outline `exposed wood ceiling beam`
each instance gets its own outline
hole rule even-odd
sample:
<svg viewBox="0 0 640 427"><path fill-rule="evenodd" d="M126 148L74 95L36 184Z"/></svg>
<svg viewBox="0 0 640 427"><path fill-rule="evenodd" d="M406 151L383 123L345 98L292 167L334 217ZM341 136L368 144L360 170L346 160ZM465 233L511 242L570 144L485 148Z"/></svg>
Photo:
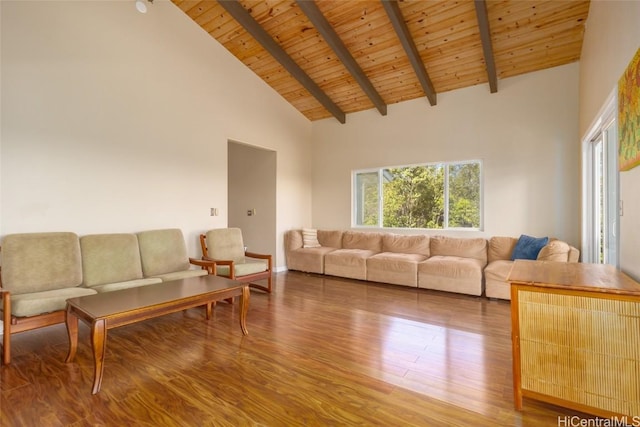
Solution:
<svg viewBox="0 0 640 427"><path fill-rule="evenodd" d="M406 53L426 96L432 106L436 105L437 98L435 90L426 70L423 62L403 17L402 13L396 0L382 0L383 5Z"/></svg>
<svg viewBox="0 0 640 427"><path fill-rule="evenodd" d="M296 0L297 4L338 57L378 110L384 117L387 113L387 107L384 101L375 88L362 69L353 57L343 42L317 6L315 1L303 0Z"/></svg>
<svg viewBox="0 0 640 427"><path fill-rule="evenodd" d="M479 28L488 79L491 93L497 92L497 77L495 63L492 46L491 37L488 18L488 14L485 0L475 0L475 7Z"/></svg>
<svg viewBox="0 0 640 427"><path fill-rule="evenodd" d="M236 0L218 0L218 3L239 23L299 82L342 124L346 123L346 118L345 114L329 97L298 65L284 50L260 25L240 3Z"/></svg>

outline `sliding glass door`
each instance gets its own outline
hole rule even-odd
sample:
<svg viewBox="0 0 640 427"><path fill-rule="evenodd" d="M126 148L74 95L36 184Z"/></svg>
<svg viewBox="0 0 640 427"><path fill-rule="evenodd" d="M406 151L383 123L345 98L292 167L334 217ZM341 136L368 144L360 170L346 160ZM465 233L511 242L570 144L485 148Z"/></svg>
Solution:
<svg viewBox="0 0 640 427"><path fill-rule="evenodd" d="M617 156L617 133L615 111L615 98L613 98L590 132L590 137L583 144L584 197L583 204L583 236L582 261L586 262L618 265L618 250L619 210Z"/></svg>

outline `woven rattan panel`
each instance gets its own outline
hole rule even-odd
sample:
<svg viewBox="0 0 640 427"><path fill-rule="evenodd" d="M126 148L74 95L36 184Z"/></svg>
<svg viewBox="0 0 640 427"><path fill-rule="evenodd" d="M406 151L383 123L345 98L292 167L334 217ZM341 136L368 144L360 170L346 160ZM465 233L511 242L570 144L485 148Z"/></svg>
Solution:
<svg viewBox="0 0 640 427"><path fill-rule="evenodd" d="M522 389L621 414L640 414L640 302L528 291L519 290L520 308L519 312L521 355Z"/></svg>

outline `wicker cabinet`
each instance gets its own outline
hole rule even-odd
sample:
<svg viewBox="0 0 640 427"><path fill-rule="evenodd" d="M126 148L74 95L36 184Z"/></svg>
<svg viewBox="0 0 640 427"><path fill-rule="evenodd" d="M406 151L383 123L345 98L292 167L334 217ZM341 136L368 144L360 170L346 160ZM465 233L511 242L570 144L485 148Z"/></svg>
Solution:
<svg viewBox="0 0 640 427"><path fill-rule="evenodd" d="M511 284L514 395L516 409L521 410L523 397L535 399L604 417L632 417L640 415L640 285L611 266L591 264L525 261L518 260L514 264L508 279Z"/></svg>

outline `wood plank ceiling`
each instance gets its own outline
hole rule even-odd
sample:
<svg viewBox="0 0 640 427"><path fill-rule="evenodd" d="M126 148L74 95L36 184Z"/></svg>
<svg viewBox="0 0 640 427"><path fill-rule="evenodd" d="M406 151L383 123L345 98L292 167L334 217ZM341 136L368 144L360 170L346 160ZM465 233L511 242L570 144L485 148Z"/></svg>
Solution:
<svg viewBox="0 0 640 427"><path fill-rule="evenodd" d="M425 109L437 104L437 94L478 84L487 84L487 95L499 90L499 79L579 61L585 24L589 8L589 0L412 0L297 0L171 0L185 13L311 121L333 117L344 123L345 114L375 108L384 115L388 104L425 97ZM415 61L410 60L412 52L416 54Z"/></svg>

